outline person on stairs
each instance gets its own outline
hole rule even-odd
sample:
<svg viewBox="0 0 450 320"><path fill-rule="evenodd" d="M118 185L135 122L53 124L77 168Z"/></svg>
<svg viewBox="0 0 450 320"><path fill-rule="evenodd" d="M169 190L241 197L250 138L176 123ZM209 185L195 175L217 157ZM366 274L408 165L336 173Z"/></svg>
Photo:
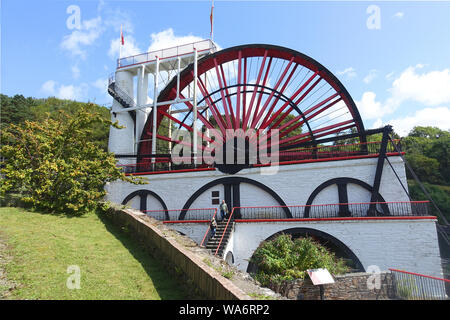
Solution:
<svg viewBox="0 0 450 320"><path fill-rule="evenodd" d="M225 200L222 200L222 204L221 202L219 209L220 209L221 219L222 222L227 216L228 214L228 208L226 203Z"/></svg>
<svg viewBox="0 0 450 320"><path fill-rule="evenodd" d="M210 227L211 233L210 238L212 238L215 234L217 226L217 223L214 216L213 217L210 222Z"/></svg>

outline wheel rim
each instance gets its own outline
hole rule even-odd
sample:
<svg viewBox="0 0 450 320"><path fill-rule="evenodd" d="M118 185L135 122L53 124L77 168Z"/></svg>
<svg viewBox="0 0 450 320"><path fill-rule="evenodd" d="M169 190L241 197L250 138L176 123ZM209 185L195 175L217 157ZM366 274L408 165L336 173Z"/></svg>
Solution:
<svg viewBox="0 0 450 320"><path fill-rule="evenodd" d="M204 57L198 61L198 84L197 103L199 107L197 128L216 129L226 137L227 129L263 130L267 135L270 146L271 142L271 132L275 129L279 130L279 140L277 144L280 150L286 153L294 151L303 145L314 145L318 138L325 138L351 130L358 132L360 141L365 143L364 127L354 101L340 81L322 65L313 59L299 52L279 46L255 44L229 48ZM167 133L167 124L169 120L178 128L193 133L193 124L192 103L187 102L169 106L158 106L157 125L157 139L164 150L170 152L169 146L179 142L170 138ZM152 126L153 116L150 114L144 128L138 150L139 163L145 163L145 159L141 156L151 154ZM180 73L180 98L184 98L192 91L193 81L193 63ZM158 97L158 102L176 99L177 81L176 77L171 80ZM183 110L175 115L168 112L169 107L173 110ZM207 146L200 144L198 152L207 150ZM198 135L209 142L200 129Z"/></svg>

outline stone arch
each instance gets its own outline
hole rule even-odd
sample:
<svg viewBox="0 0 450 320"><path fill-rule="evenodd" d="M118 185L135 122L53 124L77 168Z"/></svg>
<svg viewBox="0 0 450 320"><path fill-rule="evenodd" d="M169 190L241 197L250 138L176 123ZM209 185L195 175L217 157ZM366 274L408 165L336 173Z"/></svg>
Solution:
<svg viewBox="0 0 450 320"><path fill-rule="evenodd" d="M265 239L262 243L265 241L269 241L274 239L278 236L282 234L289 234L293 236L293 237L310 236L318 240L322 243L327 243L327 247L331 248L332 251L336 252L336 249L340 251L342 256L352 261L355 270L359 272L365 272L364 267L359 259L348 246L341 241L335 237L325 232L316 229L299 227L287 229L277 232ZM257 270L256 266L252 263L251 258L247 268L247 273L253 273Z"/></svg>

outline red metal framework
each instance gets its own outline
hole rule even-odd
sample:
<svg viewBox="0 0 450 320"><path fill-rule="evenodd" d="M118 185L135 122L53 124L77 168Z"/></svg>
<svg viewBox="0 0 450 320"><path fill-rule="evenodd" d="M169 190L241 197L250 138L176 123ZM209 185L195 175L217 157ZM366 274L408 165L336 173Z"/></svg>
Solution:
<svg viewBox="0 0 450 320"><path fill-rule="evenodd" d="M222 145L227 139L226 131L230 129L255 130L257 134L249 139L250 143L267 142L266 150L275 146L284 151L303 144L315 146L315 139L330 137L352 130L358 133L360 142L366 141L363 123L353 100L339 80L323 66L313 59L299 52L279 46L255 44L234 47L206 56L198 61L197 104L201 107L194 127L193 105L190 101L159 107L157 117L157 136L152 138L152 115L149 116L144 128L138 150L139 155L151 154L152 139L156 138L160 147L167 150L176 143L182 143L192 149L193 143L174 139L169 132L168 123L172 123L171 129L181 129L192 134L196 126L198 136L209 142L210 146L199 143L197 153L204 151L212 151L214 147ZM180 92L179 98L183 99L190 95L193 88L194 71L192 64L181 72L179 84ZM172 101L177 98L178 79L174 78L159 95L158 101ZM222 133L222 142L208 138L207 129L215 129ZM138 156L138 163L150 164L151 160ZM279 142L273 138L276 128L279 133ZM169 108L180 111L175 114L169 113ZM260 132L264 132L264 137L257 136ZM257 147L260 152L261 147L259 143Z"/></svg>

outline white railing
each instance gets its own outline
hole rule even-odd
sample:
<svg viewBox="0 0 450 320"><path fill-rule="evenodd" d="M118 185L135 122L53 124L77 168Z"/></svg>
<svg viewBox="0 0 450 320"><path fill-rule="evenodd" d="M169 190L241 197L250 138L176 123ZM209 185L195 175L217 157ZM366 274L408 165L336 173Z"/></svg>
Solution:
<svg viewBox="0 0 450 320"><path fill-rule="evenodd" d="M117 60L117 68L122 68L134 65L155 61L157 57L161 60L175 57L188 55L193 53L196 48L198 53L215 52L217 48L213 41L208 39L200 41L183 45L173 47L149 52L132 56L121 58Z"/></svg>

